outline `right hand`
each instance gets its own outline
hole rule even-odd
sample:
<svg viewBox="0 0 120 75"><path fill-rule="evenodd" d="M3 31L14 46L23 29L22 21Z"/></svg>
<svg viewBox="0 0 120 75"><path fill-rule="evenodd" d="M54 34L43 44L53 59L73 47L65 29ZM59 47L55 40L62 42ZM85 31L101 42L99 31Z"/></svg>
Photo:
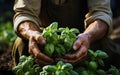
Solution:
<svg viewBox="0 0 120 75"><path fill-rule="evenodd" d="M28 52L32 55L34 56L35 60L35 62L42 66L44 65L51 64L53 63L53 59L52 59L41 52L40 47L39 49L40 44L41 46L45 44L46 43L44 38L40 35L39 29L34 23L30 22L24 22L20 24L19 29L18 29L21 36L26 39L29 40L29 47Z"/></svg>

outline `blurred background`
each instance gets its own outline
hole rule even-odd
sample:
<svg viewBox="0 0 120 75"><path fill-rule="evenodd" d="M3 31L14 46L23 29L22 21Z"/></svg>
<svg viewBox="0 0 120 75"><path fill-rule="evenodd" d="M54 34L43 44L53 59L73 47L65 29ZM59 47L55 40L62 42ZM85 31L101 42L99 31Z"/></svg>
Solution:
<svg viewBox="0 0 120 75"><path fill-rule="evenodd" d="M11 73L11 68L12 64L11 61L12 63L11 58L11 51L12 45L16 37L16 36L13 30L13 18L14 12L13 10L14 0L0 0L0 75L7 75ZM113 29L114 29L112 33L109 37L114 41L120 45L120 41L119 43L120 39L120 0L111 0L111 7L113 14Z"/></svg>

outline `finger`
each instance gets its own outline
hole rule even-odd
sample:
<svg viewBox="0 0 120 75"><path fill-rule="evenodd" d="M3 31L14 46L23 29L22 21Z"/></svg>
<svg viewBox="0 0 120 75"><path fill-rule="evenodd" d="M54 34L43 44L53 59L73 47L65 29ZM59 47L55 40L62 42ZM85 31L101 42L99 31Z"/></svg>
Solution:
<svg viewBox="0 0 120 75"><path fill-rule="evenodd" d="M35 47L32 51L35 57L35 58L48 62L52 63L53 61L53 60L44 54L39 51L38 52L38 47Z"/></svg>
<svg viewBox="0 0 120 75"><path fill-rule="evenodd" d="M81 56L86 56L87 54L87 47L85 46L81 46L77 53L76 54L76 58L83 57Z"/></svg>
<svg viewBox="0 0 120 75"><path fill-rule="evenodd" d="M81 47L76 53L70 54L66 54L64 58L69 59L75 59L79 58L83 56L86 56L87 54L87 48L85 46L81 46Z"/></svg>
<svg viewBox="0 0 120 75"><path fill-rule="evenodd" d="M73 50L76 50L81 46L82 42L79 37L74 43L73 46Z"/></svg>
<svg viewBox="0 0 120 75"><path fill-rule="evenodd" d="M29 42L29 53L33 55L34 53L33 52L34 48L38 47L34 44L37 43L32 39L34 38L30 37ZM35 52L38 53L38 51Z"/></svg>
<svg viewBox="0 0 120 75"><path fill-rule="evenodd" d="M46 42L44 38L43 39L43 35L42 37L39 33L38 35L34 36L34 38L36 41L38 43L42 45L44 45Z"/></svg>
<svg viewBox="0 0 120 75"><path fill-rule="evenodd" d="M47 62L53 62L53 60L44 54L40 52L39 48L36 43L36 41L35 41L32 39L31 38L29 45L30 49L29 52L33 54L31 55L34 55L35 58L40 58L38 59L43 60Z"/></svg>
<svg viewBox="0 0 120 75"><path fill-rule="evenodd" d="M62 59L64 58L60 59L60 60L66 63L76 64L83 60L85 56L82 56L77 59ZM58 58L58 60L59 60L59 59Z"/></svg>
<svg viewBox="0 0 120 75"><path fill-rule="evenodd" d="M54 62L53 59L52 59L44 54L40 52L37 56L37 58L42 60L46 62L53 63Z"/></svg>

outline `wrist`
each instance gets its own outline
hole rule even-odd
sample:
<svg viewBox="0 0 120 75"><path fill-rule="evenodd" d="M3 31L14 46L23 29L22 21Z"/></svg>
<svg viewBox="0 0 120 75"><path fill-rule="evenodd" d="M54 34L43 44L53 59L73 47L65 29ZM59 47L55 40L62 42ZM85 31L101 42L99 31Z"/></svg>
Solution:
<svg viewBox="0 0 120 75"><path fill-rule="evenodd" d="M28 39L34 35L39 34L40 34L39 29L34 23L30 22L26 21L28 22L24 22L19 25L18 32L22 38Z"/></svg>
<svg viewBox="0 0 120 75"><path fill-rule="evenodd" d="M83 33L86 38L87 39L90 44L92 41L93 36L89 33Z"/></svg>
<svg viewBox="0 0 120 75"><path fill-rule="evenodd" d="M108 26L104 21L100 20L97 20L95 21L89 25L85 31L84 32L84 33L88 38L90 42L93 42L102 38L106 35L108 27Z"/></svg>

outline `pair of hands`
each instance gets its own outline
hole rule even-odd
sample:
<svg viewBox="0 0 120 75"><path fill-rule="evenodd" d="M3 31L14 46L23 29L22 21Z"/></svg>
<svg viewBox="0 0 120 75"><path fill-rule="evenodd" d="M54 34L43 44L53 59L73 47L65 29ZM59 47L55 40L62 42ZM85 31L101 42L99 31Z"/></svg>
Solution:
<svg viewBox="0 0 120 75"><path fill-rule="evenodd" d="M84 34L80 34L79 33L78 38L73 45L73 50L76 50L76 52L72 54L66 54L63 58L59 59L56 58L56 61L61 60L64 62L68 62L74 64L76 64L77 63L87 55L87 51L89 43L89 42L86 35ZM44 45L45 43L45 41L43 37L39 34L35 34L29 38L29 53L35 56L36 60L36 62L40 64L41 65L45 65L54 63L54 60L51 58L42 53L41 52L40 48L38 46L39 44Z"/></svg>
<svg viewBox="0 0 120 75"><path fill-rule="evenodd" d="M73 50L77 51L76 52L72 54L66 54L63 58L59 59L56 58L57 62L59 60L62 60L64 62L68 62L74 64L78 63L79 62L85 58L87 54L87 52L90 42L92 42L103 37L106 33L108 28L108 26L105 22L100 20L97 20L95 21L89 25L85 31L84 32L84 33L79 34L77 39L74 43L73 46ZM43 50L40 50L39 45L44 45L46 43L44 38L40 35L39 27L36 27L38 26L31 22L26 21L28 22L24 22L19 25L18 30L18 31L22 37L26 38L29 42L29 50L28 52L35 57L36 61L35 59L36 63L37 63L41 65L45 65L54 63L56 61L51 58L47 56L41 52Z"/></svg>

